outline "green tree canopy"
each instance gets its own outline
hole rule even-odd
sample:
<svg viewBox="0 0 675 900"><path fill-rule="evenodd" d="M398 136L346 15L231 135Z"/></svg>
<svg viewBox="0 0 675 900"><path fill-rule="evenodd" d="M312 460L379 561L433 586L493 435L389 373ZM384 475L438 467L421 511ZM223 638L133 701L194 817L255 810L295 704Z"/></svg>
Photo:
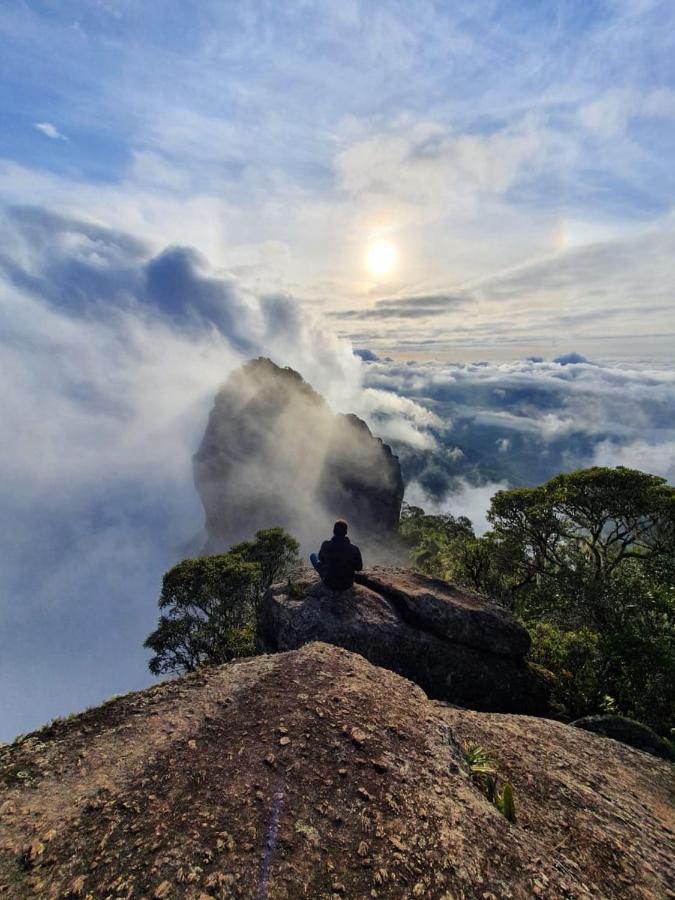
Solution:
<svg viewBox="0 0 675 900"><path fill-rule="evenodd" d="M621 467L615 469L595 467L557 476L541 486L499 492L493 497L488 518L494 525L497 535L516 535L523 540L527 551L527 564L531 573L546 572L549 566L562 567L568 564L570 548L586 557L597 576L609 574L627 558L644 558L671 553L675 536L675 488L669 486L664 478Z"/></svg>
<svg viewBox="0 0 675 900"><path fill-rule="evenodd" d="M227 553L182 561L164 574L159 602L161 613L158 626L143 643L156 654L149 660L149 667L153 674L194 671L199 665L224 663L234 658L255 653L257 614L261 598L271 583L285 576L297 560L298 542L280 528L258 531L254 540L238 544Z"/></svg>
<svg viewBox="0 0 675 900"><path fill-rule="evenodd" d="M420 571L433 576L453 580L455 565L460 546L475 537L472 525L469 519L465 517L456 518L449 514L426 514L422 508L403 503L399 528L399 533L410 550L413 562Z"/></svg>
<svg viewBox="0 0 675 900"><path fill-rule="evenodd" d="M431 575L460 583L511 606L530 632L532 639L531 659L550 669L558 678L557 699L569 717L600 711L608 698L623 713L646 722L665 735L675 723L675 489L661 477L621 467L613 469L596 467L559 475L540 486L501 491L493 497L488 515L493 530L477 538L469 528L455 528L459 520L424 515L424 511L413 507L402 516L401 531L410 544L413 565Z"/></svg>
<svg viewBox="0 0 675 900"><path fill-rule="evenodd" d="M298 561L299 542L279 527L261 530L256 533L254 541L245 541L233 546L229 552L239 556L246 561L257 564L260 568L259 596L263 596L272 584L285 577L292 568Z"/></svg>

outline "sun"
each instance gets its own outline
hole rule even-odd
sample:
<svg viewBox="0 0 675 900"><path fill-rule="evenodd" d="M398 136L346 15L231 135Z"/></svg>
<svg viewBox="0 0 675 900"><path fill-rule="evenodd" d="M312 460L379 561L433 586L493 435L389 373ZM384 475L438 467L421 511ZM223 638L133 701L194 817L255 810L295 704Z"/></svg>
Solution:
<svg viewBox="0 0 675 900"><path fill-rule="evenodd" d="M388 275L392 271L396 264L398 257L398 250L395 244L389 240L385 239L376 239L370 243L367 249L365 261L367 267L373 276L377 278L382 278Z"/></svg>

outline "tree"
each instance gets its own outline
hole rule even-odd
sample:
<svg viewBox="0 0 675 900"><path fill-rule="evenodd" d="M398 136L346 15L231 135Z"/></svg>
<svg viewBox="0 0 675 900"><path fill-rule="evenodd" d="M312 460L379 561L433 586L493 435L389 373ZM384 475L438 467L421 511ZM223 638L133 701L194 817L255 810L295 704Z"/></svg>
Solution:
<svg viewBox="0 0 675 900"><path fill-rule="evenodd" d="M419 507L403 504L399 528L399 532L410 549L413 565L426 574L454 581L460 574L456 564L460 544L475 538L471 521L465 517L456 518L449 514L428 515Z"/></svg>
<svg viewBox="0 0 675 900"><path fill-rule="evenodd" d="M184 560L164 574L159 603L161 613L157 629L149 635L143 645L155 652L148 664L154 675L170 672L189 672L204 664L219 664L241 656L253 655L256 650L256 630L259 607L265 592L273 582L285 576L298 559L298 542L279 527L256 532L255 540L240 543L224 554Z"/></svg>
<svg viewBox="0 0 675 900"><path fill-rule="evenodd" d="M232 547L230 553L237 555L247 562L259 564L261 574L258 592L258 602L273 583L284 578L298 561L299 543L279 526L269 529L261 530L256 533L255 540L242 542Z"/></svg>
<svg viewBox="0 0 675 900"><path fill-rule="evenodd" d="M618 711L643 721L665 735L675 722L675 489L660 477L621 467L611 469L598 467L560 475L537 487L500 491L493 497L488 517L494 528L480 538L471 531L449 532L433 517L414 507L400 526L410 541L412 562L428 574L462 583L512 607L533 638L530 658L553 672L557 682L554 694L563 716L574 717L601 711L605 702L612 702Z"/></svg>
<svg viewBox="0 0 675 900"><path fill-rule="evenodd" d="M520 544L521 551L513 556L514 590L537 583L555 581L559 594L575 605L585 605L584 612L598 628L608 624L605 587L612 577L627 560L642 562L671 555L675 546L675 488L670 487L663 478L622 467L613 469L596 467L557 476L541 486L496 492L487 517L493 523L495 540Z"/></svg>
<svg viewBox="0 0 675 900"><path fill-rule="evenodd" d="M195 559L186 559L164 574L159 603L160 610L165 611L160 617L157 629L149 635L143 644L157 654L148 662L152 674L194 671L199 665L223 663L239 655L250 655L254 650L253 614L261 574L259 565L245 561L237 555L229 553Z"/></svg>

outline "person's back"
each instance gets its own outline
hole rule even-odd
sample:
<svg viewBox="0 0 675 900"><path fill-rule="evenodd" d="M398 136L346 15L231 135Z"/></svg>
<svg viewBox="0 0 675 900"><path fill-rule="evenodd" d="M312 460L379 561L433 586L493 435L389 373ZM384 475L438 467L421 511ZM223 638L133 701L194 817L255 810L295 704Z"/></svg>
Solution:
<svg viewBox="0 0 675 900"><path fill-rule="evenodd" d="M317 558L313 553L311 557L312 563L319 573L324 584L331 589L337 591L344 591L353 585L355 572L362 570L363 566L361 554L359 548L351 543L347 535L347 523L339 519L334 526L334 534L332 539L323 542Z"/></svg>

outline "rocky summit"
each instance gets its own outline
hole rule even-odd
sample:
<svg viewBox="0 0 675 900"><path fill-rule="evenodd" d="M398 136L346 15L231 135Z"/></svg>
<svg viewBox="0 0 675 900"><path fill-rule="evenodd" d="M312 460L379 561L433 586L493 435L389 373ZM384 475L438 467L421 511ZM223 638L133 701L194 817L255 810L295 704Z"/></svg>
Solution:
<svg viewBox="0 0 675 900"><path fill-rule="evenodd" d="M294 650L316 639L358 652L377 665L397 672L420 685L430 697L479 710L544 715L547 711L547 681L524 660L530 644L529 634L505 610L480 595L403 569L376 567L356 576L358 581L350 590L337 594L323 586L315 572L307 571L291 582L274 586L264 601L260 623L260 638L264 648L275 651Z"/></svg>
<svg viewBox="0 0 675 900"><path fill-rule="evenodd" d="M403 898L643 898L672 896L674 815L671 767L666 762L603 737L545 719L471 712L429 700L418 686L343 649L315 642L293 652L259 657L201 671L107 703L23 737L0 750L0 896L11 898L249 898L264 900ZM515 821L508 821L478 788L464 761L468 741L477 741L494 755L513 790Z"/></svg>
<svg viewBox="0 0 675 900"><path fill-rule="evenodd" d="M399 464L388 445L372 435L366 423L353 415L335 415L321 396L292 369L278 367L267 358L251 360L234 372L217 396L203 439L193 461L194 479L205 510L209 552L227 549L232 543L272 524L285 528L307 546L312 546L331 520L341 517L348 519L355 542L371 546L391 535L397 528L403 495L403 483Z"/></svg>

